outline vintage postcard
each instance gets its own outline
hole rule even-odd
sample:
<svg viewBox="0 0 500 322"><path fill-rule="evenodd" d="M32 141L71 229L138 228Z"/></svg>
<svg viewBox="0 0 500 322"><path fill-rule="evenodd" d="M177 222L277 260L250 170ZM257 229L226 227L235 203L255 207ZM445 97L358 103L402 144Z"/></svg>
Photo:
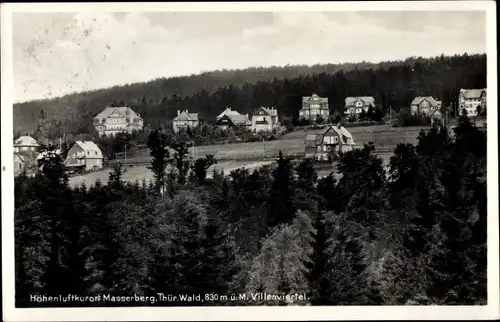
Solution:
<svg viewBox="0 0 500 322"><path fill-rule="evenodd" d="M266 320L499 319L499 239L497 118L496 5L493 1L398 1L390 2L265 2L1 4L2 241L4 321Z"/></svg>

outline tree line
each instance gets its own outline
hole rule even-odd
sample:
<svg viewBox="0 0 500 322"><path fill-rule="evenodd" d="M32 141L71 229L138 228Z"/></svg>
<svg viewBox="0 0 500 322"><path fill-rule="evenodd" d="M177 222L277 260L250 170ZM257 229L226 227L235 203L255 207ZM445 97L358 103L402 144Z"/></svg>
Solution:
<svg viewBox="0 0 500 322"><path fill-rule="evenodd" d="M147 144L152 158L150 168L154 175L152 182L124 182L121 164L116 164L106 183L70 188L66 170L59 155L50 147L40 155L38 171L34 177L22 175L15 179L15 298L17 307L51 306L188 305L243 305L484 304L487 296L486 269L486 134L472 125L466 117L461 117L452 135L444 127L420 132L417 145L398 144L386 170L372 143L336 157L337 171L319 179L311 159L293 160L280 154L273 165L254 170L238 169L226 174L216 169L209 178L208 171L217 161L210 155L194 160L189 158L185 144L170 144L164 131L156 129L150 133ZM226 295L259 292L274 294L307 294L306 298L292 302L284 300L249 300L189 302L77 302L30 303L30 295L59 295L72 294L86 296L109 294L115 296L171 294L213 294Z"/></svg>
<svg viewBox="0 0 500 322"><path fill-rule="evenodd" d="M444 106L452 105L455 110L458 105L457 99L460 88L486 88L486 55L465 55L442 56L431 58L410 58L404 61L388 62L377 64L362 63L349 65L321 65L309 67L293 67L217 72L195 76L165 79L67 96L50 100L28 102L14 105L14 128L21 133L32 132L36 125L38 116L41 110L46 111L53 132L74 134L92 133L92 118L112 102L122 102L129 105L144 118L144 122L154 127L167 125L176 115L178 110L187 110L198 113L203 120L212 124L220 112L229 106L243 114L252 115L259 106L275 106L278 110L280 118L290 118L294 123L298 122L298 114L303 96L310 96L313 92L329 99L331 114L337 113L343 115L346 96L373 96L377 105L386 115L390 106L394 111L409 107L411 100L416 96L432 96L443 101Z"/></svg>

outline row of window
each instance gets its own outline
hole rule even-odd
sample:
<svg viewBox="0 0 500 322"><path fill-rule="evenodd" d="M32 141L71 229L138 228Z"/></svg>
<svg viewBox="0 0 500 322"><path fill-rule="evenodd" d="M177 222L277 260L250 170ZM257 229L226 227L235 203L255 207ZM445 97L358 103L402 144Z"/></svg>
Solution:
<svg viewBox="0 0 500 322"><path fill-rule="evenodd" d="M325 144L337 144L338 142L338 137L336 136L325 136L324 139Z"/></svg>
<svg viewBox="0 0 500 322"><path fill-rule="evenodd" d="M323 145L319 145L318 147L317 145L317 151L319 152L324 151L322 152L327 152L332 151L332 146ZM334 150L339 146L334 146L333 148Z"/></svg>
<svg viewBox="0 0 500 322"><path fill-rule="evenodd" d="M328 108L326 104L308 104L309 108L318 108L322 107L324 108ZM307 104L306 106L303 107L307 108Z"/></svg>
<svg viewBox="0 0 500 322"><path fill-rule="evenodd" d="M73 158L82 157L85 155L85 152L77 152L72 155ZM91 155L91 151L87 151L87 155L89 156ZM98 155L98 151L94 151L94 155L96 156Z"/></svg>
<svg viewBox="0 0 500 322"><path fill-rule="evenodd" d="M77 165L85 165L86 161L83 159L77 159L76 162ZM96 164L99 165L101 164L101 160L100 159L96 159Z"/></svg>
<svg viewBox="0 0 500 322"><path fill-rule="evenodd" d="M300 114L318 115L325 115L329 114L329 111L327 110L312 110L308 112L306 111L300 111Z"/></svg>

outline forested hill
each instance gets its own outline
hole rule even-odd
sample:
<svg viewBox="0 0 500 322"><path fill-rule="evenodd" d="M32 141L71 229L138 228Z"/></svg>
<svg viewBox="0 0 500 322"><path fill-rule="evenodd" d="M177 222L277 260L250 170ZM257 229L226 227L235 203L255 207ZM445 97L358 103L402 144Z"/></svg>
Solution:
<svg viewBox="0 0 500 322"><path fill-rule="evenodd" d="M433 58L409 58L404 61L385 62L377 64L363 62L354 64L350 63L307 66L291 66L218 71L189 76L155 80L145 83L138 83L82 93L73 94L49 100L33 101L14 105L14 131L31 133L35 130L40 110L44 110L58 132L78 134L92 131L92 117L113 101L126 103L143 116L146 125L163 124L174 116L177 109L188 109L192 112L199 112L203 119L210 121L228 105L241 112L251 114L261 105L273 105L277 107L281 117L294 117L300 108L302 96L309 95L313 92L323 96L328 96L332 110L342 111L345 96L374 96L378 105L383 108L391 106L395 109L408 105L414 96L432 95L443 100L444 104L456 103L457 94L460 88L486 88L486 55L465 55L441 56Z"/></svg>

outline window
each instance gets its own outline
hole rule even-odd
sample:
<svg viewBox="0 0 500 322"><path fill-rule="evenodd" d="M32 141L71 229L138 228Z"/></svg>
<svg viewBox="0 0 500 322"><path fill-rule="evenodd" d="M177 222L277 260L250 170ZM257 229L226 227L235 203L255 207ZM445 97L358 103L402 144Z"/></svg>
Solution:
<svg viewBox="0 0 500 322"><path fill-rule="evenodd" d="M321 150L321 146L318 146L317 149L318 152L322 151Z"/></svg>

